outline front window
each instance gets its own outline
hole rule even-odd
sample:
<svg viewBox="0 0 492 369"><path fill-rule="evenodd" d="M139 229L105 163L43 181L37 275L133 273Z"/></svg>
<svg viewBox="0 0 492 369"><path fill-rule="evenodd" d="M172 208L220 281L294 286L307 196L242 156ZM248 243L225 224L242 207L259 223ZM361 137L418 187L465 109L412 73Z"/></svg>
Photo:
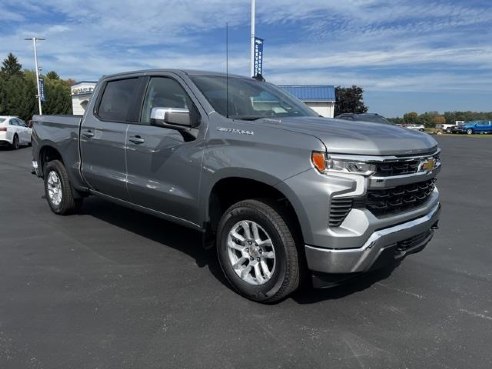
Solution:
<svg viewBox="0 0 492 369"><path fill-rule="evenodd" d="M271 84L250 79L237 77L215 76L195 76L191 78L196 85L215 110L217 112L222 115L233 119L252 120L263 118L298 117L307 116L320 116L299 100L289 95L277 87Z"/></svg>
<svg viewBox="0 0 492 369"><path fill-rule="evenodd" d="M165 77L155 77L150 80L143 106L141 121L143 123L150 123L151 110L156 107L165 108L182 108L191 110L193 104L185 91L178 82L173 79Z"/></svg>

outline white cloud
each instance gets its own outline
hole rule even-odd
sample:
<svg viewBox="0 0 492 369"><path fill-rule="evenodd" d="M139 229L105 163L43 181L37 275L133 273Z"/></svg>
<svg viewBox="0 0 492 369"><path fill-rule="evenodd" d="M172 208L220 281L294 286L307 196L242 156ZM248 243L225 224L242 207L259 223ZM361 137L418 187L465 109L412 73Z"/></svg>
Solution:
<svg viewBox="0 0 492 369"><path fill-rule="evenodd" d="M257 30L266 39L264 69L268 80L284 83L324 83L345 85L358 84L367 89L391 91L417 91L421 90L444 91L459 88L469 91L488 91L492 77L492 49L486 29L492 22L492 13L477 2L430 0L302 0L258 0L257 5ZM248 74L250 0L181 0L156 1L130 0L86 0L82 3L66 0L23 0L3 0L0 7L3 18L8 20L12 32L0 31L0 58L12 51L26 67L32 68L32 46L23 38L43 35L47 40L39 43L39 59L45 71L56 70L63 78L97 79L100 75L127 70L151 68L185 68L225 71L224 27L227 21L231 27L230 68L232 73Z"/></svg>

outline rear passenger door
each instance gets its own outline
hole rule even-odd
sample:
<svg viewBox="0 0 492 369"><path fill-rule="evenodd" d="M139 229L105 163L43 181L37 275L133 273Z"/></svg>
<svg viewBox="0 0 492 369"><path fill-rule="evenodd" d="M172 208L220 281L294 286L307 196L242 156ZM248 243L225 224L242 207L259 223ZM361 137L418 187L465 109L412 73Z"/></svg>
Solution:
<svg viewBox="0 0 492 369"><path fill-rule="evenodd" d="M123 200L128 200L125 151L126 147L126 133L129 122L135 114L135 110L139 111L135 104L140 81L138 77L120 78L105 81L99 93L93 112L87 112L82 124L80 135L80 142L83 177L93 190Z"/></svg>
<svg viewBox="0 0 492 369"><path fill-rule="evenodd" d="M131 123L128 128L127 157L128 185L131 201L135 203L171 216L197 223L199 202L198 193L203 149L200 145L200 139L185 137L175 129L152 126L150 116L152 108L183 108L194 112L196 119L200 120L200 114L197 108L197 104L190 98L191 94L187 87L171 74L149 77L148 83L142 104L141 118L138 123Z"/></svg>

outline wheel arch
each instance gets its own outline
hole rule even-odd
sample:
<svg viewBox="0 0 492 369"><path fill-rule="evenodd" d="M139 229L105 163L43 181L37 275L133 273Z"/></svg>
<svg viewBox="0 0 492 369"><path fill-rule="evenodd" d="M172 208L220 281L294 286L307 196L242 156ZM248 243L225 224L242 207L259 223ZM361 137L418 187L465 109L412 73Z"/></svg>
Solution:
<svg viewBox="0 0 492 369"><path fill-rule="evenodd" d="M65 165L65 164L62 157L60 153L57 149L50 145L46 145L40 148L38 158L39 156L39 163L40 171L43 175L45 166L48 162L55 160L59 160L61 163Z"/></svg>
<svg viewBox="0 0 492 369"><path fill-rule="evenodd" d="M247 199L268 199L277 203L282 210L289 216L290 225L298 237L302 238L302 231L299 220L298 215L292 202L285 194L271 183L246 177L238 176L232 176L219 179L210 189L205 207L207 211L205 216L207 232L215 235L220 219L226 210L235 203Z"/></svg>
<svg viewBox="0 0 492 369"><path fill-rule="evenodd" d="M65 168L70 182L72 186L72 191L73 197L77 199L86 195L86 187L79 181L77 176L67 166L59 150L48 144L43 146L39 150L38 158L39 172L41 177L44 177L44 169L46 164L54 160L60 161Z"/></svg>

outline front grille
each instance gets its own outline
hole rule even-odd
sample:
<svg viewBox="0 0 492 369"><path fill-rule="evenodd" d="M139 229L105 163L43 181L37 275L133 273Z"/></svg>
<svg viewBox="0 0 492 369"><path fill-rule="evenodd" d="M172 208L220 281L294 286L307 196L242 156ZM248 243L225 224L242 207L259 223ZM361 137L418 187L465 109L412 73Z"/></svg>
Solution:
<svg viewBox="0 0 492 369"><path fill-rule="evenodd" d="M366 205L367 209L371 211L374 215L378 216L409 210L422 204L426 201L433 191L435 186L435 179L431 179L426 181L417 183L399 186L389 189L377 189L369 190L367 194Z"/></svg>
<svg viewBox="0 0 492 369"><path fill-rule="evenodd" d="M403 160L375 163L376 167L376 171L375 175L379 177L385 177L401 175L412 174L417 172L420 163L420 159L410 159L408 160Z"/></svg>
<svg viewBox="0 0 492 369"><path fill-rule="evenodd" d="M329 227L339 227L352 208L353 200L345 198L333 198L331 201L330 212Z"/></svg>

